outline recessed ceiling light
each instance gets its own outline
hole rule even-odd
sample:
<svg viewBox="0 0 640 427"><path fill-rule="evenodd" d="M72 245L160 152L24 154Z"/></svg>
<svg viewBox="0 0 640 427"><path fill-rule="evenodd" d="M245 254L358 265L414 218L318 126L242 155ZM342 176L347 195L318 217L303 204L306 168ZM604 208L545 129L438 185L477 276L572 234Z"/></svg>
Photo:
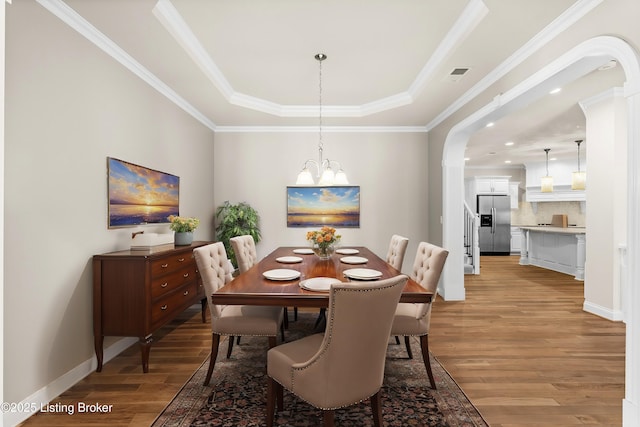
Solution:
<svg viewBox="0 0 640 427"><path fill-rule="evenodd" d="M464 160L464 161L468 161L471 159L469 157L465 157Z"/></svg>
<svg viewBox="0 0 640 427"><path fill-rule="evenodd" d="M555 94L559 93L562 89L560 88L555 88L548 93L552 94Z"/></svg>
<svg viewBox="0 0 640 427"><path fill-rule="evenodd" d="M510 141L505 143L506 146L510 146L514 145L514 142Z"/></svg>
<svg viewBox="0 0 640 427"><path fill-rule="evenodd" d="M511 163L511 160L505 160L504 163L509 164Z"/></svg>
<svg viewBox="0 0 640 427"><path fill-rule="evenodd" d="M555 161L558 159L554 157L549 159L551 161Z"/></svg>
<svg viewBox="0 0 640 427"><path fill-rule="evenodd" d="M486 127L490 127L494 126L494 123L492 122L490 122L486 124Z"/></svg>

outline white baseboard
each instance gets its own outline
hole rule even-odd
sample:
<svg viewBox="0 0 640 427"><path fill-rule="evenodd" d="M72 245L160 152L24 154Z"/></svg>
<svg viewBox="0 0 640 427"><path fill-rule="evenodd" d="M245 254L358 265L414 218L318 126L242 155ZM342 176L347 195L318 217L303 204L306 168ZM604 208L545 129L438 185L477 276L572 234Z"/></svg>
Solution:
<svg viewBox="0 0 640 427"><path fill-rule="evenodd" d="M583 310L590 313L604 318L613 321L623 321L623 315L622 311L618 310L612 310L608 308L586 301L585 301L583 305Z"/></svg>
<svg viewBox="0 0 640 427"><path fill-rule="evenodd" d="M17 403L16 407L23 408L31 408L35 410L15 412L4 412L2 421L4 426L13 427L24 421L45 405L93 372L97 367L97 359L92 357L69 371L68 372L42 388L21 402ZM139 341L135 338L122 338L105 349L103 363L107 362L132 345Z"/></svg>
<svg viewBox="0 0 640 427"><path fill-rule="evenodd" d="M640 427L640 407L627 399L623 399L623 427Z"/></svg>

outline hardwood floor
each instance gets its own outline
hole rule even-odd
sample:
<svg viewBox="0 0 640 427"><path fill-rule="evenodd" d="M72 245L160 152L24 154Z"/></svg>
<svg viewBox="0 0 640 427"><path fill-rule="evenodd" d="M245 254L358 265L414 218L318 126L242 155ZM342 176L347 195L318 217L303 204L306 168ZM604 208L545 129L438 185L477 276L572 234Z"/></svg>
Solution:
<svg viewBox="0 0 640 427"><path fill-rule="evenodd" d="M533 267L518 265L518 257L482 257L480 276L465 276L466 302L448 302L438 299L433 307L430 349L457 381L492 427L597 425L604 426L620 426L624 384L625 328L623 323L608 321L582 311L583 285L570 276ZM208 357L211 336L209 323L202 324L198 308L186 310L175 322L161 330L151 351L148 374L143 374L137 344L104 365L103 373L93 373L55 400L52 404L97 403L113 405L111 412L104 414L41 413L31 417L23 426L68 426L75 425L108 426L148 426L169 402L196 369ZM413 353L419 349L416 341Z"/></svg>
<svg viewBox="0 0 640 427"><path fill-rule="evenodd" d="M38 413L24 422L23 426L149 426L201 364L208 358L211 346L211 329L208 316L206 323L202 323L199 304L184 312L170 324L164 327L154 336L155 340L150 352L149 373L143 374L139 346L135 344L104 365L102 373L94 372L55 400L51 404L71 405L79 403L113 405L110 412L101 414L77 413L70 415L65 412Z"/></svg>
<svg viewBox="0 0 640 427"><path fill-rule="evenodd" d="M624 391L625 329L622 322L612 322L583 311L583 284L570 276L530 266L519 266L517 256L503 257L481 257L481 275L465 277L466 302L445 302L440 299L434 304L430 337L430 349L457 381L492 427L582 425L621 426Z"/></svg>

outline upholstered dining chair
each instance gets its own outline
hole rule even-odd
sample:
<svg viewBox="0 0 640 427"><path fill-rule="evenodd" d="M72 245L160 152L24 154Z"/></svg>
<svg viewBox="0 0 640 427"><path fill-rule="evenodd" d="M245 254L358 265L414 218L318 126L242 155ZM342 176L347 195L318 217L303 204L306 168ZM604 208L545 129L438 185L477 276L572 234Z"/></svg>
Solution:
<svg viewBox="0 0 640 427"><path fill-rule="evenodd" d="M209 384L216 361L221 336L228 336L230 348L227 356L229 358L234 336L263 336L268 338L270 348L276 347L277 341L277 336L279 329L284 341L284 332L282 328L283 310L279 307L246 306L234 305L225 306L212 304L211 295L218 289L231 280L231 275L228 268L229 263L223 243L218 242L193 249L194 255L200 276L202 280L209 305L211 317L212 339L210 362L204 384L205 386Z"/></svg>
<svg viewBox="0 0 640 427"><path fill-rule="evenodd" d="M254 266L258 261L256 248L254 238L250 235L243 235L230 238L230 242L236 256L239 272L242 273ZM285 328L288 328L288 311L286 307L284 309L284 324ZM297 307L294 307L294 320L297 320L298 314Z"/></svg>
<svg viewBox="0 0 640 427"><path fill-rule="evenodd" d="M237 259L239 273L244 273L256 264L258 260L255 242L251 235L243 235L230 238L230 243L236 256L236 261Z"/></svg>
<svg viewBox="0 0 640 427"><path fill-rule="evenodd" d="M276 403L279 411L283 409L283 387L304 401L323 411L324 426L334 426L334 410L355 404L369 397L376 427L382 425L382 414L380 390L383 382L386 353L391 324L400 297L408 276L400 275L395 277L374 282L353 284L347 283L332 285L329 295L329 303L327 311L327 325L324 334L316 334L272 348L267 353L268 388L267 393L267 426L273 427Z"/></svg>
<svg viewBox="0 0 640 427"><path fill-rule="evenodd" d="M404 336L405 344L409 358L413 358L410 342L410 336L418 336L420 340L423 361L430 381L431 387L436 390L436 385L430 364L428 342L428 338L432 305L437 295L437 286L448 254L448 250L426 242L421 242L418 246L410 277L433 294L432 302L426 304L398 303L391 330L391 334L395 336Z"/></svg>
<svg viewBox="0 0 640 427"><path fill-rule="evenodd" d="M409 240L408 238L398 235L393 235L391 238L388 250L386 257L386 262L394 268L401 272L405 254Z"/></svg>

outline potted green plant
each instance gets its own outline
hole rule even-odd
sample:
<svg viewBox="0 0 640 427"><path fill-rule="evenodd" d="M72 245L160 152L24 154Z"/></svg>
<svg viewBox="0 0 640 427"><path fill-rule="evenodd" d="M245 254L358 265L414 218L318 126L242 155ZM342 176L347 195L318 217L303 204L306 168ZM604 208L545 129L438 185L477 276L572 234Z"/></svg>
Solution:
<svg viewBox="0 0 640 427"><path fill-rule="evenodd" d="M228 201L226 201L216 209L216 236L218 240L224 244L228 257L231 261L234 267L237 268L237 262L235 254L229 240L233 237L244 235L251 235L257 244L261 239L259 224L259 216L256 210L247 203L243 202L236 204L232 204Z"/></svg>

